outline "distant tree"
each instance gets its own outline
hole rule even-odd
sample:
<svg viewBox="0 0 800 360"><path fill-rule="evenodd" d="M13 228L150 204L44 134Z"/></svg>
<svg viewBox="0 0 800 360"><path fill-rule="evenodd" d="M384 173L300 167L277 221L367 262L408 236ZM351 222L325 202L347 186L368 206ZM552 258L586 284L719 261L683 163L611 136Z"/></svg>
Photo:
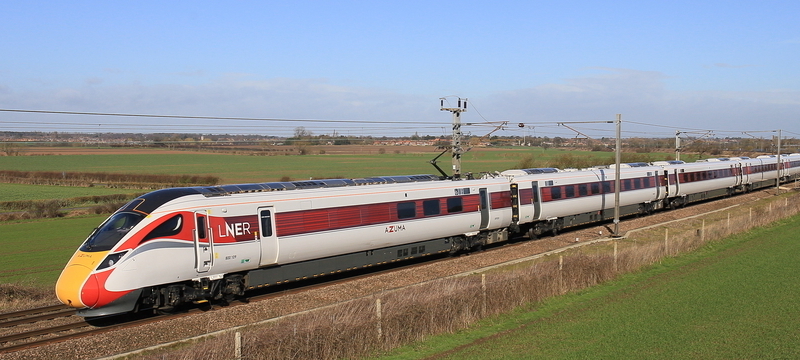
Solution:
<svg viewBox="0 0 800 360"><path fill-rule="evenodd" d="M294 136L292 137L299 139L309 138L313 136L313 133L302 126L294 128Z"/></svg>
<svg viewBox="0 0 800 360"><path fill-rule="evenodd" d="M18 156L21 154L21 150L19 146L13 143L2 143L0 146L0 151L1 151L7 156Z"/></svg>

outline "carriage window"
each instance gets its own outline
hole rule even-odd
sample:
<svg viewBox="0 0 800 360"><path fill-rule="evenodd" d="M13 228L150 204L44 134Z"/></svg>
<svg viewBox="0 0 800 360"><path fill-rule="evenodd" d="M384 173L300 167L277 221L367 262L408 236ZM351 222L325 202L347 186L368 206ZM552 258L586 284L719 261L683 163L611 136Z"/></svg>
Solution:
<svg viewBox="0 0 800 360"><path fill-rule="evenodd" d="M591 183L591 188L592 194L599 194L600 192L600 187L599 183Z"/></svg>
<svg viewBox="0 0 800 360"><path fill-rule="evenodd" d="M605 193L609 193L613 192L612 187L612 182L610 181L604 181L603 184L603 192Z"/></svg>
<svg viewBox="0 0 800 360"><path fill-rule="evenodd" d="M552 187L551 190L551 198L554 199L560 199L561 197L561 188L559 187Z"/></svg>
<svg viewBox="0 0 800 360"><path fill-rule="evenodd" d="M579 196L587 196L588 192L588 188L586 184L582 184L580 185L579 186Z"/></svg>
<svg viewBox="0 0 800 360"><path fill-rule="evenodd" d="M440 214L440 203L438 199L434 199L436 200L427 200L423 202L423 212L425 216L436 215Z"/></svg>
<svg viewBox="0 0 800 360"><path fill-rule="evenodd" d="M159 225L148 234L144 237L143 241L149 240L155 238L161 237L172 236L177 235L181 231L183 223L182 215L179 214L172 217L165 221Z"/></svg>
<svg viewBox="0 0 800 360"><path fill-rule="evenodd" d="M448 198L447 201L447 205L448 213L454 213L463 211L463 205L462 198L458 197L454 197L456 198Z"/></svg>
<svg viewBox="0 0 800 360"><path fill-rule="evenodd" d="M416 215L416 204L413 202L407 202L403 203L397 203L397 217L400 219L414 218Z"/></svg>
<svg viewBox="0 0 800 360"><path fill-rule="evenodd" d="M575 191L574 186L566 186L565 188L565 192L566 198L574 198L575 196Z"/></svg>

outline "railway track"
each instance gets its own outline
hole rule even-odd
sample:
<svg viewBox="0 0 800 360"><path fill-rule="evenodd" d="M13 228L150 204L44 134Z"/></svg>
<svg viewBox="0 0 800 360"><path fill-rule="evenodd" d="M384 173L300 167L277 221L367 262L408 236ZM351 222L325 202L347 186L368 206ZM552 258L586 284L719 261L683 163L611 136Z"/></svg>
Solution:
<svg viewBox="0 0 800 360"><path fill-rule="evenodd" d="M81 328L89 325L85 323L81 323L70 319L65 320L68 324L60 324L56 326L47 325L57 319L75 317L75 310L63 305L54 305L38 308L9 313L0 314L0 328L4 331L0 338L0 353L18 350L24 348L26 344L34 344L38 341L28 341L31 339Z"/></svg>
<svg viewBox="0 0 800 360"><path fill-rule="evenodd" d="M72 308L62 305L53 305L44 307L19 311L15 312L0 314L0 328L3 328L13 326L20 324L26 323L26 319L29 322L40 321L37 319L45 320L60 316L68 316L64 314L73 314Z"/></svg>
<svg viewBox="0 0 800 360"><path fill-rule="evenodd" d="M61 305L55 305L4 314L0 314L0 330L12 332L7 335L0 335L0 354L18 351L112 331L191 315L197 313L207 311L214 306L194 307L183 309L176 313L142 314L91 319L88 323L85 318L77 316L74 308ZM420 260L377 269L373 268L332 279L330 277L298 284L289 284L285 286L277 286L267 292L254 291L254 295L221 306L236 306L315 289L320 287L337 285L342 283L389 272L444 260L441 256L424 261ZM66 324L49 325L54 319L65 318Z"/></svg>
<svg viewBox="0 0 800 360"><path fill-rule="evenodd" d="M0 315L0 329L10 333L0 336L0 354L47 345L72 339L94 335L127 327L131 327L162 320L171 316L169 315L155 316L120 316L104 318L96 318L89 321L75 314L75 309L64 306L50 306ZM175 314L171 317L183 316L187 314ZM61 319L57 324L53 324L57 319Z"/></svg>

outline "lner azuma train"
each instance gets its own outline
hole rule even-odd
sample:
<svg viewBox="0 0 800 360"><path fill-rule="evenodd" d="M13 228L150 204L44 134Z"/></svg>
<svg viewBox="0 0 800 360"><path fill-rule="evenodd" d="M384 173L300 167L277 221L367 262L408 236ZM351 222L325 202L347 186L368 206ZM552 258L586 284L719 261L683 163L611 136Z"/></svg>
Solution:
<svg viewBox="0 0 800 360"><path fill-rule="evenodd" d="M79 309L77 314L89 317L160 308L243 295L247 290L434 254L453 253L507 240L515 234L526 234L533 238L569 227L614 218L615 169L611 166L581 170L537 169L510 170L480 179L454 180L425 175L298 181L163 189L144 194L120 208L91 233L69 261L58 280L55 290L60 301ZM633 163L620 165L620 215L646 214L659 209L679 207L692 202L754 190L797 178L800 171L800 154L774 156L710 159L692 163L679 162Z"/></svg>

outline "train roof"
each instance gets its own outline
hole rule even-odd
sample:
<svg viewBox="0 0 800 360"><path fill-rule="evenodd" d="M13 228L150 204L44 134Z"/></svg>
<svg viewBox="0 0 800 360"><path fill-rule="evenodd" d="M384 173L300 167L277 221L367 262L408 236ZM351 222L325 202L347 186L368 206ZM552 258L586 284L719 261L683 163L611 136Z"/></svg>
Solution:
<svg viewBox="0 0 800 360"><path fill-rule="evenodd" d="M676 160L668 160L664 161L658 161L652 162L652 165L658 166L675 165L685 164L685 162L684 161Z"/></svg>
<svg viewBox="0 0 800 360"><path fill-rule="evenodd" d="M652 165L645 162L633 162L631 163L622 163L620 164L620 168L628 168L645 167L652 166ZM610 169L614 169L616 166L616 164L611 164L607 166Z"/></svg>
<svg viewBox="0 0 800 360"><path fill-rule="evenodd" d="M391 184L436 181L442 180L439 176L428 174L418 175L386 176L352 179L329 179L277 182L256 183L190 187L168 188L153 191L136 198L118 210L148 214L167 202L184 196L200 194L207 197L222 196L243 193L305 189L384 184Z"/></svg>
<svg viewBox="0 0 800 360"><path fill-rule="evenodd" d="M437 176L429 174L422 175L387 176L351 179L330 179L310 180L283 182L274 182L224 185L205 187L196 187L204 196L213 196L228 195L236 193L289 190L319 188L327 188L349 186L402 183L433 181L442 180Z"/></svg>
<svg viewBox="0 0 800 360"><path fill-rule="evenodd" d="M516 170L522 171L528 174L536 174L555 173L559 171L559 169L557 168L530 168L526 169L518 169Z"/></svg>

